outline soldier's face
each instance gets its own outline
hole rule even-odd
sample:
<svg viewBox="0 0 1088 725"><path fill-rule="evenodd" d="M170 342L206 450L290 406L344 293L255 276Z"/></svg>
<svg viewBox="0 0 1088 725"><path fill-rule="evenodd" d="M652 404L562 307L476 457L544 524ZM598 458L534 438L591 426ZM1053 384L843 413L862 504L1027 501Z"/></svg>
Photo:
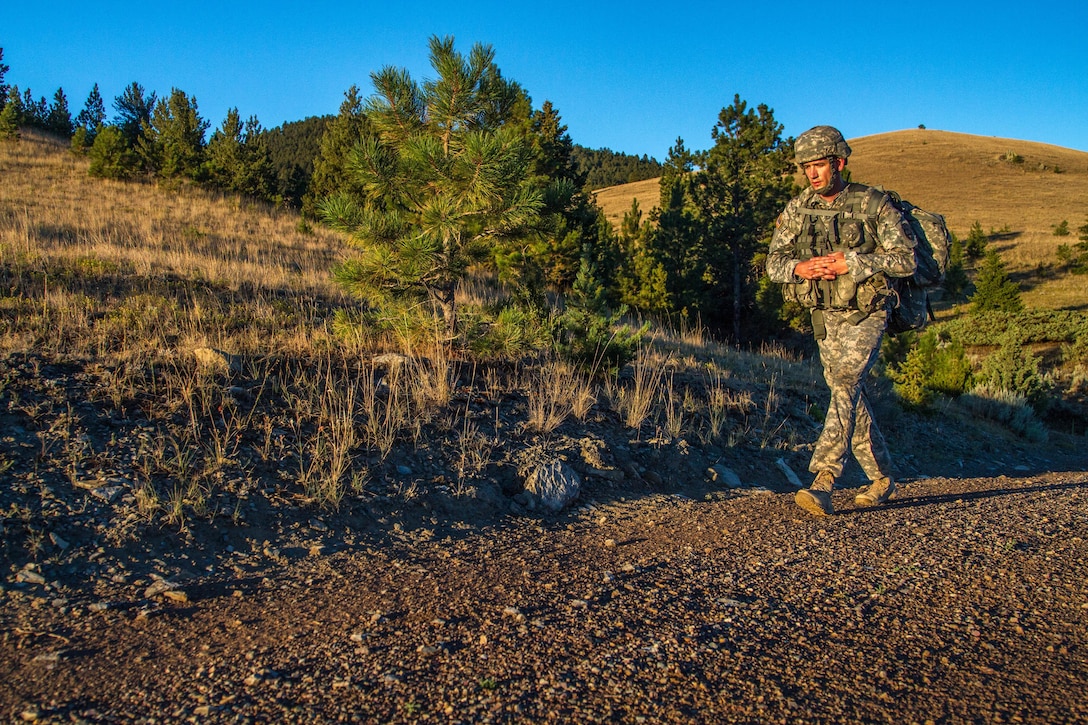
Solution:
<svg viewBox="0 0 1088 725"><path fill-rule="evenodd" d="M832 190L837 182L837 178L842 166L842 160L835 158L824 158L802 164L801 167L815 192L821 194Z"/></svg>

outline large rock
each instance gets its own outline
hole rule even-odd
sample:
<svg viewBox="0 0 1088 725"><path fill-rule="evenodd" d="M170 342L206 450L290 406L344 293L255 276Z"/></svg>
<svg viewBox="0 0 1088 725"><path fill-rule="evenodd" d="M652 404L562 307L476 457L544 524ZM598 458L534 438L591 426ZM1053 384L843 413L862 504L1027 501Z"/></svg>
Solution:
<svg viewBox="0 0 1088 725"><path fill-rule="evenodd" d="M560 512L576 500L580 492L581 482L578 473L559 459L539 464L531 469L525 483L525 490L532 498L536 505L552 512Z"/></svg>

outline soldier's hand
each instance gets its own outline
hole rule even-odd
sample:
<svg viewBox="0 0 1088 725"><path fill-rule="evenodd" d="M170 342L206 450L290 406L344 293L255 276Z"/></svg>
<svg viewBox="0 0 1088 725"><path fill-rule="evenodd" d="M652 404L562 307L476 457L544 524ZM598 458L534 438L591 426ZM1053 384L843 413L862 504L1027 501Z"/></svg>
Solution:
<svg viewBox="0 0 1088 725"><path fill-rule="evenodd" d="M843 253L837 252L831 255L815 257L798 263L794 270L795 275L803 279L812 280L834 280L838 275L847 271Z"/></svg>

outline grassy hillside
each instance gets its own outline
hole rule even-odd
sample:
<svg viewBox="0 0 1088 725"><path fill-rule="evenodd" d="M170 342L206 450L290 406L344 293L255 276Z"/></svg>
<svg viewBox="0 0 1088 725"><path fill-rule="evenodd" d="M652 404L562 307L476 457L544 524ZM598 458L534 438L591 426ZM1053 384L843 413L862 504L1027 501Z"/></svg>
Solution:
<svg viewBox="0 0 1088 725"><path fill-rule="evenodd" d="M1007 230L993 243L1025 289L1025 303L1046 308L1076 308L1084 306L1083 279L1051 275L1038 267L1054 262L1058 244L1075 241L1075 237L1055 237L1051 229L1065 219L1073 229L1088 221L1088 153L1039 143L929 130L906 130L851 139L852 153L849 166L853 180L893 189L917 205L943 214L955 233L964 239L977 220L986 232ZM657 204L657 179L600 190L596 199L610 219L617 223L636 197L645 213Z"/></svg>

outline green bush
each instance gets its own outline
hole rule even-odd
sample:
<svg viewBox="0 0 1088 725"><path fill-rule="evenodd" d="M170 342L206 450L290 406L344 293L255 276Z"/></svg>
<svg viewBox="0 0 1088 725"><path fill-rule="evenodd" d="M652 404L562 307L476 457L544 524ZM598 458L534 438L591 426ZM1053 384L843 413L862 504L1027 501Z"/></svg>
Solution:
<svg viewBox="0 0 1088 725"><path fill-rule="evenodd" d="M1048 387L1039 370L1039 359L1024 348L1021 338L1014 329L1006 335L998 349L984 360L978 380L992 390L1002 390L1024 399L1039 411L1045 408L1048 395Z"/></svg>
<svg viewBox="0 0 1088 725"><path fill-rule="evenodd" d="M550 321L536 309L508 303L494 311L463 307L461 317L464 346L477 360L516 360L548 348L550 344Z"/></svg>
<svg viewBox="0 0 1088 725"><path fill-rule="evenodd" d="M120 128L111 125L100 127L88 152L90 160L89 172L91 176L114 179L128 179L135 175L139 162L136 152L129 148Z"/></svg>
<svg viewBox="0 0 1088 725"><path fill-rule="evenodd" d="M648 322L637 328L619 323L624 309L612 315L580 306L572 305L559 316L555 330L555 348L562 356L590 372L607 375L615 375L636 356L638 344L650 328Z"/></svg>
<svg viewBox="0 0 1088 725"><path fill-rule="evenodd" d="M1088 336L1088 313L1069 310L1049 310L1030 309L1019 312L996 311L964 317L939 324L941 334L968 346L998 345L1009 330L1016 330L1022 343L1059 342L1072 342Z"/></svg>
<svg viewBox="0 0 1088 725"><path fill-rule="evenodd" d="M911 336L901 335L896 340L906 338L906 342L897 342L886 345L882 351L886 358L897 356L900 361L889 364L887 373L896 394L909 408L927 408L936 393L953 397L963 394L971 383L972 372L962 344L931 329L920 335ZM904 353L903 344L910 345Z"/></svg>

